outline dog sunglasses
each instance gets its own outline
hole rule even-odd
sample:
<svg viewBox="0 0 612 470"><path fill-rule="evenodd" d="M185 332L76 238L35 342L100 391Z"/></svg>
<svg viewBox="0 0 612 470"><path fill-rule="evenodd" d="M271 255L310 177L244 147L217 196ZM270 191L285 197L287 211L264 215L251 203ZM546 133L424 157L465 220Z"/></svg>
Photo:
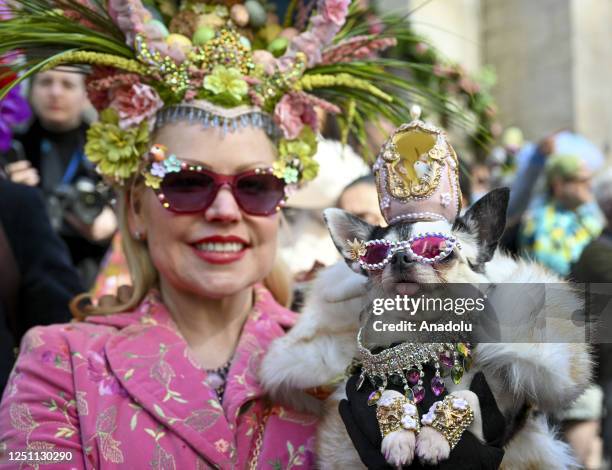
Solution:
<svg viewBox="0 0 612 470"><path fill-rule="evenodd" d="M272 168L258 168L233 175L226 175L217 173L197 165L191 165L171 155L167 158L160 159L152 164L143 174L145 178L145 184L155 191L163 207L172 212L183 214L200 212L208 209L215 199L221 187L225 186L229 187L238 205L242 211L250 215L261 216L269 216L280 210L286 199L286 184L284 180L274 175Z"/></svg>
<svg viewBox="0 0 612 470"><path fill-rule="evenodd" d="M418 262L429 264L438 262L450 255L454 248L459 246L459 242L451 235L439 232L424 232L416 235L405 241L392 241L384 239L371 240L364 242L360 240L347 241L350 248L350 255L353 260L358 260L361 267L367 270L379 270L384 268L391 260L394 254L400 251L406 251L411 258Z"/></svg>

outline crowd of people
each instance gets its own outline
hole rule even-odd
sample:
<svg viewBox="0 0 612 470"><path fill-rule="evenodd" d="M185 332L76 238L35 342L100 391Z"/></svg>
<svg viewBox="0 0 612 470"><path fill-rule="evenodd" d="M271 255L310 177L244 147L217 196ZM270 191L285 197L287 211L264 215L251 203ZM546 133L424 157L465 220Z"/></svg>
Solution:
<svg viewBox="0 0 612 470"><path fill-rule="evenodd" d="M353 150L333 139L339 136L319 134L319 158L337 163L321 170L322 187L286 195L283 189L305 176L305 162L294 168L284 161L283 188L271 177L278 159L277 138L255 119L224 135L214 126L194 125L192 116L166 114L147 140L151 169L122 176L125 180L115 186L85 151L94 124L99 122L91 102L91 68L64 65L32 75L27 96L33 117L17 128L9 147L0 153L0 392L4 392L0 415L0 439L11 439L23 449L71 449L94 468L148 458L156 469L177 463L245 468L258 462L276 462L284 468L310 465L314 458L315 418L267 402L257 381L256 369L270 343L292 327L303 300L303 292L320 269L339 260L320 212L331 205L345 210L374 225L384 225L373 172ZM563 149L570 132L564 131L545 137L537 144L524 143L518 129L510 129L484 162L462 155L460 173L463 211L497 186L511 187L507 227L500 245L515 256L534 260L568 281L579 283L612 283L612 168L603 161ZM555 416L582 466L598 469L612 454L612 348L600 343L594 352L598 368L593 386L573 405ZM233 117L209 103L195 106L205 116L232 122ZM293 119L315 120L302 100L294 104L302 110ZM194 200L197 183L214 189ZM138 121L132 115L118 126L123 131ZM117 75L130 87L136 83L133 74ZM148 437L131 446L135 431ZM206 99L216 96L215 85L208 88ZM329 112L336 105L315 101ZM162 104L152 111L162 114ZM174 428L172 437L163 429Z"/></svg>

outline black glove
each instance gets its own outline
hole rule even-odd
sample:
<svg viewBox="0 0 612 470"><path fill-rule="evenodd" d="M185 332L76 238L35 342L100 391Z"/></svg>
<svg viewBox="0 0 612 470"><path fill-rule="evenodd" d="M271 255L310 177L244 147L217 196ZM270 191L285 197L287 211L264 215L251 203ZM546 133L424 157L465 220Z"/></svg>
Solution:
<svg viewBox="0 0 612 470"><path fill-rule="evenodd" d="M403 468L413 470L449 470L453 469L468 470L497 470L505 453L501 447L505 434L505 420L497 405L483 374L479 373L474 376L470 389L479 397L483 421L483 434L487 444L482 443L468 431L464 432L459 442L451 452L448 459L436 465L423 465L415 458L412 464ZM342 400L339 405L339 410L350 437L364 464L370 469L392 469L381 453L382 438L376 417L376 406L367 406L367 398L374 389L367 380L360 390L356 390L356 384L359 373L351 377L346 385L347 400ZM420 416L427 412L432 403L442 399L444 395L436 396L428 390L425 398L418 406ZM430 383L426 376L425 384ZM401 392L401 387L396 388Z"/></svg>

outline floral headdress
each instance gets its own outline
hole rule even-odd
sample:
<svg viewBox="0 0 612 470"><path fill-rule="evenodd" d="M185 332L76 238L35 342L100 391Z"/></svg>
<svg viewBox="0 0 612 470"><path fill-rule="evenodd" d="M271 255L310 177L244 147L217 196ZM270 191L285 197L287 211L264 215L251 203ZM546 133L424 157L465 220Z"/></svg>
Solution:
<svg viewBox="0 0 612 470"><path fill-rule="evenodd" d="M150 133L154 127L178 120L188 120L229 132L248 125L263 128L277 144L279 156L273 167L275 174L290 183L300 183L315 178L318 166L314 159L318 126L316 107L338 116L345 137L352 132L362 144L365 140L364 123L382 115L394 122L402 122L408 114L405 97L398 100L400 92L413 90L390 70L376 53L395 44L393 28L377 26L375 34L355 16L355 21L347 21L358 7L349 5L351 0L319 0L315 3L292 1L283 29L257 0L248 0L243 4L235 0L190 0L177 5L171 0L147 2L146 6L139 0L24 0L10 7L12 19L0 22L0 53L20 49L28 60L13 66L16 71L24 71L20 79L40 71L67 64L88 64L94 67L86 82L90 100L100 113L100 121L90 127L85 151L88 157L97 164L99 172L119 184L136 174L144 158L149 158ZM154 176L149 173L148 183L155 185Z"/></svg>

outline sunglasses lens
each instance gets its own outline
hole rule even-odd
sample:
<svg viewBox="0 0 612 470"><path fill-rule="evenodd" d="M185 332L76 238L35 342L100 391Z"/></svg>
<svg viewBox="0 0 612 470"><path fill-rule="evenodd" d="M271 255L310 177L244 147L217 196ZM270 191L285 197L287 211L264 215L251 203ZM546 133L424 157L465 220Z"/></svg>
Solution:
<svg viewBox="0 0 612 470"><path fill-rule="evenodd" d="M414 240L410 246L413 252L417 255L429 259L433 259L442 254L448 250L451 242L441 236L433 236L433 235Z"/></svg>
<svg viewBox="0 0 612 470"><path fill-rule="evenodd" d="M182 171L178 172L166 174L161 184L161 188L166 200L170 205L171 210L177 212L195 212L203 210L210 205L215 195L215 186L213 178L209 175L193 171Z"/></svg>
<svg viewBox="0 0 612 470"><path fill-rule="evenodd" d="M251 174L239 178L236 183L235 195L238 203L245 212L254 215L269 215L274 213L278 205L284 197L284 191L285 185L284 181L271 174Z"/></svg>
<svg viewBox="0 0 612 470"><path fill-rule="evenodd" d="M366 249L366 254L360 259L367 264L377 264L383 262L387 257L391 249L390 245L383 243L377 243L369 245Z"/></svg>

